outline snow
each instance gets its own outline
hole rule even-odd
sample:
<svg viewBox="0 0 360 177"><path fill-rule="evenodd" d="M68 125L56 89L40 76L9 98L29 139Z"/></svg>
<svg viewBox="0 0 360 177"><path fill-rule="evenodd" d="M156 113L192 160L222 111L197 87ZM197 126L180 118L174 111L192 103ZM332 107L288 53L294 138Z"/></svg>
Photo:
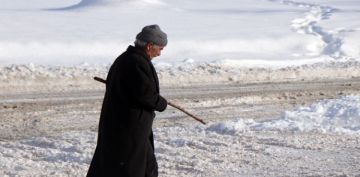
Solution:
<svg viewBox="0 0 360 177"><path fill-rule="evenodd" d="M354 78L360 77L360 62L355 60L320 62L316 62L312 64L304 64L300 62L299 65L295 65L290 67L286 66L286 61L278 63L271 61L272 67L267 67L264 65L251 63L251 61L247 62L235 60L227 60L212 62L197 62L192 59L187 59L179 63L154 62L160 81L161 86L172 87L196 85L219 84L250 83L273 82L302 81L309 81ZM24 91L28 92L35 91L49 91L91 89L96 89L103 88L103 84L96 84L92 77L96 76L105 78L110 65L83 63L77 66L54 66L31 64L11 65L0 67L0 82L3 83L0 88L5 91Z"/></svg>
<svg viewBox="0 0 360 177"><path fill-rule="evenodd" d="M309 107L302 107L297 109L297 110L285 112L282 118L283 119L271 121L259 126L259 127L264 128L289 129L295 131L303 131L307 132L312 131L318 132L343 133L350 133L348 134L356 133L356 134L360 133L360 114L359 110L360 106L360 96L347 96L337 100L326 100L319 103L314 104Z"/></svg>
<svg viewBox="0 0 360 177"><path fill-rule="evenodd" d="M66 176L83 176L84 172L91 160L93 150L93 146L96 142L95 136L94 132L68 132L55 137L36 137L29 139L10 142L0 142L0 146L1 152L0 156L1 161L0 168L1 168L0 175L3 176Z"/></svg>
<svg viewBox="0 0 360 177"><path fill-rule="evenodd" d="M136 35L144 25L157 24L168 34L169 43L160 56L153 61L159 76L161 87L180 88L187 86L204 86L212 84L225 86L235 84L325 81L360 78L360 23L359 19L360 5L359 0L229 0L225 1L215 0L182 1L176 0L35 0L29 1L17 0L3 0L0 9L0 96L17 93L35 93L103 90L103 84L94 84L93 76L105 77L112 61L132 43ZM276 176L333 176L358 176L360 156L360 95L356 94L333 99L323 100L291 110L284 110L281 116L264 118L260 120L239 116L228 120L213 119L207 126L192 125L188 126L176 125L155 128L156 152L160 167L160 173L165 176ZM96 131L73 128L47 134L23 139L0 140L0 176L84 176L92 157L96 142ZM189 106L202 107L221 106L224 102L234 107L228 108L237 113L237 105L265 101L263 94L242 97L221 99L216 98L189 103ZM100 100L99 96L90 94L83 97L66 96L57 98L45 97L38 101L84 99ZM19 98L15 100L4 100L3 104L21 103L12 107L14 111L27 103L32 104L32 98ZM83 117L83 110L72 110L77 114L67 119L59 119L60 126L67 124L69 119L77 119L79 115L88 125L92 117ZM27 116L45 120L44 116L35 110ZM49 122L57 116L49 112L46 118ZM46 130L55 129L57 123L42 128ZM92 116L99 113L99 109L92 108ZM252 110L250 105L249 111L271 111L258 108ZM63 108L50 106L49 111ZM0 111L9 111L6 104ZM0 122L2 127L12 127L4 124Z"/></svg>
<svg viewBox="0 0 360 177"><path fill-rule="evenodd" d="M235 150L231 148L225 148L228 146L239 146L236 148L249 148L257 153L263 152L275 157L279 150L287 144L278 144L279 147L273 151L269 149L265 150L259 146L263 143L281 143L275 141L271 142L267 139L258 140L257 144L237 144L241 142L246 143L238 138L251 136L257 132L268 132L266 136L271 136L271 132L275 130L280 132L292 131L296 134L303 132L317 132L321 134L326 134L330 133L332 137L340 134L345 135L351 138L351 135L360 135L360 95L353 95L331 100L324 100L307 107L301 107L292 111L287 111L279 118L274 120L262 122L257 122L256 120L240 118L223 122L215 122L206 126L193 125L185 128L176 126L168 127L159 127L154 130L156 137L156 153L160 163L164 168L161 170L171 176L174 172L169 170L173 162L189 166L190 167L183 166L183 169L178 169L176 173L180 176L192 175L193 176L198 176L208 173L201 168L219 170L215 175L221 173L227 173L240 174L244 172L242 168L232 164L229 157ZM28 139L18 140L6 142L0 142L0 176L69 176L83 176L86 171L91 160L96 141L96 132L88 131L71 131L61 133L57 135L44 137L35 137ZM240 161L243 157L235 155L234 158ZM181 152L187 155L182 156L173 155ZM317 148L315 144L305 148ZM200 155L195 152L202 151ZM212 157L205 157L205 154ZM226 169L219 169L219 166Z"/></svg>
<svg viewBox="0 0 360 177"><path fill-rule="evenodd" d="M221 134L233 135L239 134L239 132L249 131L250 129L249 130L250 125L254 123L255 122L251 119L242 120L244 119L237 119L239 120L234 120L218 123L212 125L206 129L207 131L214 132Z"/></svg>
<svg viewBox="0 0 360 177"><path fill-rule="evenodd" d="M303 132L337 133L354 134L360 134L360 96L346 96L339 99L329 100L325 100L315 103L308 107L301 107L292 111L285 111L280 118L268 121L260 122L256 122L251 119L239 119L215 124L210 126L207 130L216 132L220 134L224 134L235 135L239 132L252 130L261 131L277 130L280 131Z"/></svg>
<svg viewBox="0 0 360 177"><path fill-rule="evenodd" d="M278 63L282 62L288 65L299 62L323 61L330 57L332 59L358 59L360 54L359 36L359 24L357 18L359 3L355 1L319 1L259 0L244 0L240 1L232 0L226 2L201 0L196 2L171 0L166 1L154 0L128 0L124 1L106 0L87 0L77 1L73 0L59 1L37 0L31 3L17 0L3 2L0 13L2 17L0 23L7 28L0 28L0 61L2 65L31 63L53 65L76 65L82 62L108 64L130 44L134 41L135 36L143 26L157 22L169 36L169 45L157 60L167 62L178 62L190 58L196 61L219 61L224 60L253 61L258 64L269 64L273 61Z"/></svg>

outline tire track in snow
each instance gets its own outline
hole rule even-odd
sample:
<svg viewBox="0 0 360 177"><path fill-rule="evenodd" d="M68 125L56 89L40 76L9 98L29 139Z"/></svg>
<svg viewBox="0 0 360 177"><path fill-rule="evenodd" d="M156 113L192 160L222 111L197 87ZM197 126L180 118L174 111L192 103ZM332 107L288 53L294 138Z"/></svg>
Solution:
<svg viewBox="0 0 360 177"><path fill-rule="evenodd" d="M329 19L336 12L340 10L329 6L325 6L314 4L301 2L297 2L288 0L268 0L274 2L279 2L286 5L294 6L302 8L306 8L310 10L304 14L304 17L297 18L293 20L291 25L293 30L298 33L303 34L312 35L320 38L323 43L323 47L317 55L325 55L335 59L349 59L350 57L345 54L341 49L343 42L343 34L346 32L350 32L354 30L348 30L344 29L327 31L318 24L320 21Z"/></svg>

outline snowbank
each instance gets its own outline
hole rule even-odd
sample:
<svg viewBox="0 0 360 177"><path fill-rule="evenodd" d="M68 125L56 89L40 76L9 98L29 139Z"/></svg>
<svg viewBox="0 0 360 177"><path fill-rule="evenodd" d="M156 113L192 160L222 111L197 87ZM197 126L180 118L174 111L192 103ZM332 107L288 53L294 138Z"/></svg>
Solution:
<svg viewBox="0 0 360 177"><path fill-rule="evenodd" d="M280 119L275 120L268 122L264 122L256 125L256 129L261 130L266 130L270 129L281 130L297 131L304 132L318 132L327 133L325 132L336 133L360 134L360 96L345 96L340 99L330 100L325 100L318 103L313 104L308 107L301 107L293 111L286 111Z"/></svg>
<svg viewBox="0 0 360 177"><path fill-rule="evenodd" d="M287 67L282 66L264 67L251 67L248 63L244 62L228 60L213 62L196 62L190 59L183 62L177 63L154 62L158 71L158 75L162 86L183 86L194 85L244 83L269 82L300 81L304 81L325 80L360 77L360 62L355 60L342 62L326 62ZM78 66L49 66L29 64L27 65L13 65L0 67L0 88L5 91L32 91L49 90L96 89L103 88L103 84L95 82L92 78L96 76L105 78L110 65L90 65L86 63Z"/></svg>
<svg viewBox="0 0 360 177"><path fill-rule="evenodd" d="M345 96L339 99L329 100L325 100L315 103L308 107L301 107L292 111L285 111L280 118L268 121L260 122L256 122L251 119L240 119L218 123L213 124L205 130L218 133L219 134L223 134L235 136L240 132L253 131L270 131L275 130L279 131L302 132L336 133L351 134L360 134L360 96Z"/></svg>

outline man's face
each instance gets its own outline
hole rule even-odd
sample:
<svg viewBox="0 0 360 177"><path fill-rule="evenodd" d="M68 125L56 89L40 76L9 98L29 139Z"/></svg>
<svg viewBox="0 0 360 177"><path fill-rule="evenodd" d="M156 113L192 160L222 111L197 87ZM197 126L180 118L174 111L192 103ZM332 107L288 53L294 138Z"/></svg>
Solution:
<svg viewBox="0 0 360 177"><path fill-rule="evenodd" d="M160 46L153 44L148 44L146 47L146 52L150 59L152 59L156 57L161 55L161 51L163 50L165 46Z"/></svg>

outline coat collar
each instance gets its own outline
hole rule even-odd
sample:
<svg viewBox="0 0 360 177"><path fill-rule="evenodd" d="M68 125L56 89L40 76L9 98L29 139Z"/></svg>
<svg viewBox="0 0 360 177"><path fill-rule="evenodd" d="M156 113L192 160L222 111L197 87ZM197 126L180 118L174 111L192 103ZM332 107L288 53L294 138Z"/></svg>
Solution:
<svg viewBox="0 0 360 177"><path fill-rule="evenodd" d="M127 51L134 52L142 56L148 61L150 62L151 61L148 55L140 48L129 45L127 49Z"/></svg>

